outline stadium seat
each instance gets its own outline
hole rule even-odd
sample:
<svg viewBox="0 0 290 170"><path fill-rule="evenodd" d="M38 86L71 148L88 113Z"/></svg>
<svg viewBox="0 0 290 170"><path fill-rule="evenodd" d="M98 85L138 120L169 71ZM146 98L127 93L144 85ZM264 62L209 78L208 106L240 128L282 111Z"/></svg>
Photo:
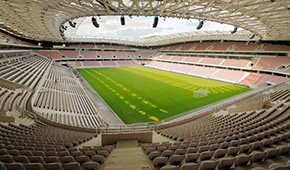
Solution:
<svg viewBox="0 0 290 170"><path fill-rule="evenodd" d="M155 166L161 167L167 164L168 160L168 158L166 157L161 156L156 158L153 160L154 167Z"/></svg>

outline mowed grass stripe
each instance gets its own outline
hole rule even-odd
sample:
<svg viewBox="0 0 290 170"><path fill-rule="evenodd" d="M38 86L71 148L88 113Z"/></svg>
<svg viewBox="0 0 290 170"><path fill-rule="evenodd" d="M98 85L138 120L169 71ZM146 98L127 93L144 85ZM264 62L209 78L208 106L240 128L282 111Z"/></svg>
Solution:
<svg viewBox="0 0 290 170"><path fill-rule="evenodd" d="M241 87L204 79L158 70L142 67L121 67L117 68L108 68L82 69L78 70L87 81L126 124L141 122L156 121L200 107L249 90L249 89ZM211 94L201 99L192 98L193 91L198 89L207 89Z"/></svg>

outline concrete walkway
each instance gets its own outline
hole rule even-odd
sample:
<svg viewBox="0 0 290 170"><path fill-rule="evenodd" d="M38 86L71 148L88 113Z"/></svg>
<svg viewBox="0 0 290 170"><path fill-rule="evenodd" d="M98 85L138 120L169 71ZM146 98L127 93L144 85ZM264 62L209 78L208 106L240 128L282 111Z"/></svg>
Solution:
<svg viewBox="0 0 290 170"><path fill-rule="evenodd" d="M81 81L80 82L84 88L84 89L88 96L91 100L96 108L97 108L98 112L105 121L110 124L123 125L125 124L122 121L110 108L101 98L97 93L86 81L83 77L80 77Z"/></svg>
<svg viewBox="0 0 290 170"><path fill-rule="evenodd" d="M106 170L139 170L150 169L154 169L152 162L150 161L148 157L144 152L141 147L138 147L138 141L136 140L130 140L128 141L123 141L117 142L116 148L114 149L101 167L101 169Z"/></svg>

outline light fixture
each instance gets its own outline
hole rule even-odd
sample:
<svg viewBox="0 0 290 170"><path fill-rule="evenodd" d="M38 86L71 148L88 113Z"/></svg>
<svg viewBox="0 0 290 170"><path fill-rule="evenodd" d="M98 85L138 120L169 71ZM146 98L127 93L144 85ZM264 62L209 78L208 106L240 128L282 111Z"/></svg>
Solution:
<svg viewBox="0 0 290 170"><path fill-rule="evenodd" d="M121 16L120 21L121 21L121 25L125 25L125 20L124 16Z"/></svg>
<svg viewBox="0 0 290 170"><path fill-rule="evenodd" d="M196 29L199 30L203 27L204 21L202 19L199 23L199 24Z"/></svg>
<svg viewBox="0 0 290 170"><path fill-rule="evenodd" d="M92 24L97 28L99 28L99 24L97 23L97 19L94 17L92 17Z"/></svg>
<svg viewBox="0 0 290 170"><path fill-rule="evenodd" d="M154 19L153 28L156 28L157 27L159 18L156 16Z"/></svg>
<svg viewBox="0 0 290 170"><path fill-rule="evenodd" d="M236 33L238 29L238 27L235 27L233 31L230 33L232 34Z"/></svg>

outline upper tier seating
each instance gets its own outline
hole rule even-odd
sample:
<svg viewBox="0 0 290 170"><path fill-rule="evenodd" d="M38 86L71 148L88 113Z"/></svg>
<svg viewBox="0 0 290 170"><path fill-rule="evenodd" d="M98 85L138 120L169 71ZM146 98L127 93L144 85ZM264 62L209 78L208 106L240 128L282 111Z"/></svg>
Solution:
<svg viewBox="0 0 290 170"><path fill-rule="evenodd" d="M86 67L97 67L101 66L100 62L98 61L83 61L83 66Z"/></svg>
<svg viewBox="0 0 290 170"><path fill-rule="evenodd" d="M278 56L276 57L261 57L258 61L258 62L254 67L254 69L271 70L276 70L277 68L278 67L283 64L288 65L290 62L290 57L284 57Z"/></svg>
<svg viewBox="0 0 290 170"><path fill-rule="evenodd" d="M120 60L116 62L119 64L117 65L122 66L128 66L139 65L137 63L133 61L130 61L126 60L128 61Z"/></svg>
<svg viewBox="0 0 290 170"><path fill-rule="evenodd" d="M197 43L195 49L193 50L212 50L207 48L209 48L215 43L212 42L203 42L201 43Z"/></svg>
<svg viewBox="0 0 290 170"><path fill-rule="evenodd" d="M42 57L35 55L30 55L32 56L28 56L18 57L18 58L3 62L0 63L0 77L6 80L26 86L32 89L36 88L37 85L40 79L50 64L51 60L47 58Z"/></svg>
<svg viewBox="0 0 290 170"><path fill-rule="evenodd" d="M98 58L96 57L97 55L96 51L80 51L80 53L83 57L84 58Z"/></svg>
<svg viewBox="0 0 290 170"><path fill-rule="evenodd" d="M174 50L172 51L180 50L182 46L183 45L177 44L179 45L173 45L168 48L168 50Z"/></svg>
<svg viewBox="0 0 290 170"><path fill-rule="evenodd" d="M76 46L78 47L76 48L82 48L84 49L89 48L95 48L95 45L93 44L81 44ZM75 47L71 45L70 47Z"/></svg>
<svg viewBox="0 0 290 170"><path fill-rule="evenodd" d="M77 126L91 128L99 127L103 126L103 122L84 90L80 84L73 76L70 70L64 67L56 65L53 65L42 86L33 104L34 110L42 116L46 118L59 123L73 126Z"/></svg>
<svg viewBox="0 0 290 170"><path fill-rule="evenodd" d="M109 66L114 67L119 66L117 62L115 61L100 61L101 65L104 66Z"/></svg>
<svg viewBox="0 0 290 170"><path fill-rule="evenodd" d="M59 53L65 56L67 57L65 58L78 58L79 54L79 52L77 51L73 51L69 50L71 51L67 50L59 50Z"/></svg>
<svg viewBox="0 0 290 170"><path fill-rule="evenodd" d="M142 56L141 57L146 59L147 58L153 57L155 54L154 52L140 52L136 54L135 52L135 57L137 58L141 58L138 56Z"/></svg>
<svg viewBox="0 0 290 170"><path fill-rule="evenodd" d="M171 61L182 61L187 57L179 56L173 56L168 60Z"/></svg>
<svg viewBox="0 0 290 170"><path fill-rule="evenodd" d="M63 59L63 58L59 52L60 51L36 51L34 52L43 56L49 56L54 59Z"/></svg>
<svg viewBox="0 0 290 170"><path fill-rule="evenodd" d="M273 75L268 75L255 73L251 73L242 71L237 71L225 69L221 69L205 67L189 65L172 63L153 61L151 62L146 64L145 66L164 70L169 71L180 73L187 74L199 77L215 79L231 83L239 83L245 85L258 85L261 83L268 81L274 84L280 83L288 80L288 78L275 76ZM195 58L195 62L197 57L188 57L189 59ZM205 60L208 62L212 62L212 60ZM215 58L210 58L214 61L216 61ZM181 62L185 62L186 58ZM200 59L203 60L203 58Z"/></svg>
<svg viewBox="0 0 290 170"><path fill-rule="evenodd" d="M254 51L258 48L259 44L251 43L247 45L247 44L243 42L239 42L235 44L236 48L235 47L235 51Z"/></svg>
<svg viewBox="0 0 290 170"><path fill-rule="evenodd" d="M113 57L113 56L112 52L98 51L97 52L97 53L101 58L106 59L107 58L108 59L112 59Z"/></svg>
<svg viewBox="0 0 290 170"><path fill-rule="evenodd" d="M264 51L290 51L290 47L285 45L278 45L266 44L265 47Z"/></svg>
<svg viewBox="0 0 290 170"><path fill-rule="evenodd" d="M194 43L185 43L187 44L183 44L180 50L192 50L193 46L194 48L196 44Z"/></svg>
<svg viewBox="0 0 290 170"><path fill-rule="evenodd" d="M213 44L215 45L214 46L212 50L225 51L231 46L235 44L235 42L227 42L219 43L221 42L217 42Z"/></svg>
<svg viewBox="0 0 290 170"><path fill-rule="evenodd" d="M241 42L237 42L233 41L231 42L201 42L178 44L162 47L158 50L163 51L193 51L197 50L202 51L208 50L206 51L290 51L290 47L286 45L276 45L261 43L256 43L250 42L252 43Z"/></svg>
<svg viewBox="0 0 290 170"><path fill-rule="evenodd" d="M197 63L204 58L200 57L187 57L182 61L184 62L193 63Z"/></svg>
<svg viewBox="0 0 290 170"><path fill-rule="evenodd" d="M226 59L220 58L211 58L205 57L207 58L204 58L198 62L202 64L215 65L219 65Z"/></svg>
<svg viewBox="0 0 290 170"><path fill-rule="evenodd" d="M118 57L116 58L122 59L126 59L135 57L131 54L133 53L121 52L113 52L114 55Z"/></svg>
<svg viewBox="0 0 290 170"><path fill-rule="evenodd" d="M226 59L221 65L225 66L240 67L245 67L249 65L250 61L248 60L244 60L230 59Z"/></svg>

